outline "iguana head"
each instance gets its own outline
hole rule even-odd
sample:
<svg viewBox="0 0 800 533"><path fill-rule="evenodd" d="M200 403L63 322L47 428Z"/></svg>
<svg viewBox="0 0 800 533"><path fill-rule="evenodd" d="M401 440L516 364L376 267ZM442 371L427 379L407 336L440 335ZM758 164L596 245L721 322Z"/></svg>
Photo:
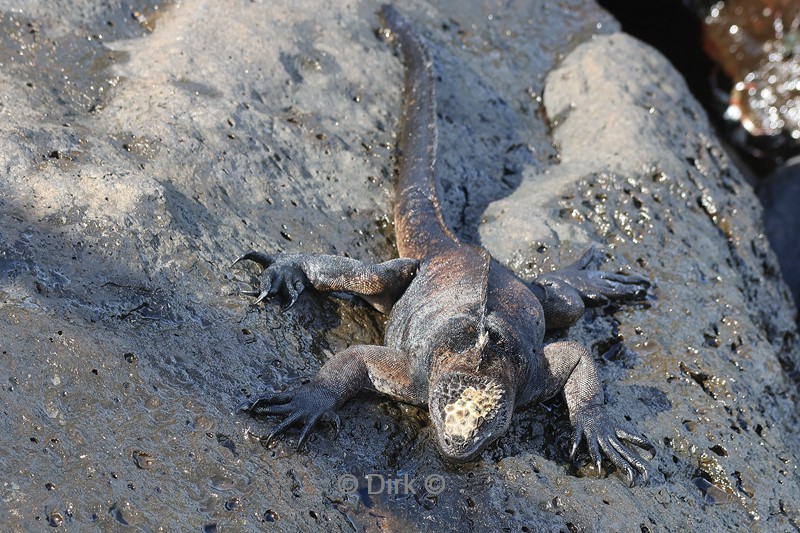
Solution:
<svg viewBox="0 0 800 533"><path fill-rule="evenodd" d="M440 375L429 390L429 401L430 415L437 434L437 443L443 455L448 459L460 462L472 460L492 442L505 433L509 425L514 404L513 393L507 390L499 379L470 372L454 370Z"/></svg>

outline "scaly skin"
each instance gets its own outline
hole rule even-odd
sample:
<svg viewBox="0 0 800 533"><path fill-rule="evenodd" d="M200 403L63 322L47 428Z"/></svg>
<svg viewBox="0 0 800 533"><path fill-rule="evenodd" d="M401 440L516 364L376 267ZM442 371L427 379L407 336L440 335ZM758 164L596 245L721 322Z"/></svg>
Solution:
<svg viewBox="0 0 800 533"><path fill-rule="evenodd" d="M600 272L591 266L603 257L592 249L575 265L541 276L528 286L479 247L459 242L443 222L436 191L434 171L437 143L434 84L430 57L420 37L392 6L384 6L380 13L386 25L385 36L396 40L406 65L405 98L398 145L400 160L395 192L395 218L399 258L371 266L352 259L328 255L248 253L241 257L264 266L261 289L246 293L258 296L256 303L281 292L290 307L306 287L327 291L346 291L360 296L389 316L384 346L353 346L331 357L311 382L289 392L261 396L246 406L250 413L286 417L271 433L270 439L298 421L303 424L298 446L302 445L317 422L325 417L339 424L335 411L362 389L369 388L411 404L428 407L436 431L438 447L445 458L455 461L470 461L507 430L515 408L538 403L563 391L573 426L572 455L585 435L592 459L600 466L601 452L633 481L636 472L647 482L647 464L629 445L652 448L646 440L617 425L607 413L594 361L584 347L571 341L542 345L546 329L568 327L583 315L584 305L644 297L648 283L644 278Z"/></svg>

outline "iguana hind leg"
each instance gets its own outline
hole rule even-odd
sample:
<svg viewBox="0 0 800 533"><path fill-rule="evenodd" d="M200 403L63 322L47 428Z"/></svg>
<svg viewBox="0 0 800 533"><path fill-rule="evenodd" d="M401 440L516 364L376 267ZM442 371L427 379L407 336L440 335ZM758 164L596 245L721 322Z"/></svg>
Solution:
<svg viewBox="0 0 800 533"><path fill-rule="evenodd" d="M604 255L593 246L575 263L562 269L544 274L536 278L530 286L540 301L544 310L546 329L567 327L575 323L582 315L586 306L596 306L605 304L612 300L629 300L644 299L650 284L645 278L635 274L627 275L605 272L596 269L603 261Z"/></svg>
<svg viewBox="0 0 800 533"><path fill-rule="evenodd" d="M261 277L261 286L258 291L242 291L246 294L257 296L256 303L280 293L286 301L286 308L291 307L306 287L310 286L321 291L339 291L353 293L363 298L381 312L387 313L408 286L416 273L419 261L405 258L396 259L377 264L368 264L349 258L339 256L315 254L271 254L249 251L232 264L245 260L256 262L264 268Z"/></svg>

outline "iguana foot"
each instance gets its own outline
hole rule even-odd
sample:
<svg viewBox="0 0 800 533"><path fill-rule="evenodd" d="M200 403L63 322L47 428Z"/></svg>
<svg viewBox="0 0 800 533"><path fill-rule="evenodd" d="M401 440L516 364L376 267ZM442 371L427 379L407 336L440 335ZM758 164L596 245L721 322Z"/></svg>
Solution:
<svg viewBox="0 0 800 533"><path fill-rule="evenodd" d="M302 422L303 426L299 438L297 446L298 450L302 447L316 424L321 420L329 420L334 424L337 436L341 425L339 416L334 411L336 400L334 394L318 383L311 382L289 392L266 394L244 405L242 409L253 415L282 416L286 417L271 432L266 439L267 444L297 422Z"/></svg>
<svg viewBox="0 0 800 533"><path fill-rule="evenodd" d="M636 300L645 298L650 282L645 278L636 274L621 274L605 272L597 269L602 263L605 257L603 253L593 246L588 249L578 261L560 270L545 274L536 279L536 283L546 288L550 286L558 290L565 284L577 291L583 301L588 305L603 305L612 300Z"/></svg>
<svg viewBox="0 0 800 533"><path fill-rule="evenodd" d="M615 466L626 473L629 485L633 486L635 471L642 478L643 484L647 484L649 477L646 461L635 451L624 443L628 443L652 452L656 449L649 441L620 427L612 421L608 415L604 405L594 405L580 409L573 417L574 430L571 441L572 446L569 459L573 459L581 439L585 434L591 459L597 466L598 476L600 475L601 455L601 450Z"/></svg>
<svg viewBox="0 0 800 533"><path fill-rule="evenodd" d="M554 275L577 291L585 302L590 305L603 305L612 300L637 300L642 299L646 296L649 283L646 279L636 274L626 275L593 270L581 270L577 271L559 271L538 278L546 284L548 277Z"/></svg>
<svg viewBox="0 0 800 533"><path fill-rule="evenodd" d="M258 290L242 291L245 295L257 296L254 305L262 301L279 293L283 295L285 301L284 310L292 307L301 293L310 283L302 267L301 260L298 255L268 254L253 251L249 251L235 261L231 267L244 260L249 260L261 265L264 269L261 275L261 285Z"/></svg>

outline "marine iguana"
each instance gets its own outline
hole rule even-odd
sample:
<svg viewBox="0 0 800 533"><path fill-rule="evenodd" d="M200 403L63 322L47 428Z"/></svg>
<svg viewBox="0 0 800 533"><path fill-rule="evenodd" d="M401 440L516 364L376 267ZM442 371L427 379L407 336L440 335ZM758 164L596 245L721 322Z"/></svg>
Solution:
<svg viewBox="0 0 800 533"><path fill-rule="evenodd" d="M633 482L635 470L646 483L648 474L646 462L628 444L652 450L650 442L614 423L607 412L595 364L588 350L577 342L556 342L544 345L545 330L570 326L582 316L586 305L643 297L649 284L643 277L600 272L590 268L598 255L592 248L575 265L540 276L528 285L479 246L459 241L445 224L437 196L434 170L437 146L437 125L432 62L424 42L392 5L380 9L385 25L384 37L396 40L405 64L405 94L398 145L399 167L396 181L394 215L399 258L374 265L339 256L308 254L271 254L249 251L236 261L249 260L263 266L260 289L244 291L259 302L280 293L291 307L305 288L354 293L388 316L384 346L354 345L332 356L310 382L290 391L262 395L244 406L251 414L285 416L271 432L268 441L299 421L303 424L298 444L300 448L317 422L324 418L340 424L336 410L365 387L417 406L427 406L436 434L438 447L446 460L470 461L508 429L514 409L541 402L563 391L573 429L570 459L585 434L591 458L600 469L601 450Z"/></svg>

